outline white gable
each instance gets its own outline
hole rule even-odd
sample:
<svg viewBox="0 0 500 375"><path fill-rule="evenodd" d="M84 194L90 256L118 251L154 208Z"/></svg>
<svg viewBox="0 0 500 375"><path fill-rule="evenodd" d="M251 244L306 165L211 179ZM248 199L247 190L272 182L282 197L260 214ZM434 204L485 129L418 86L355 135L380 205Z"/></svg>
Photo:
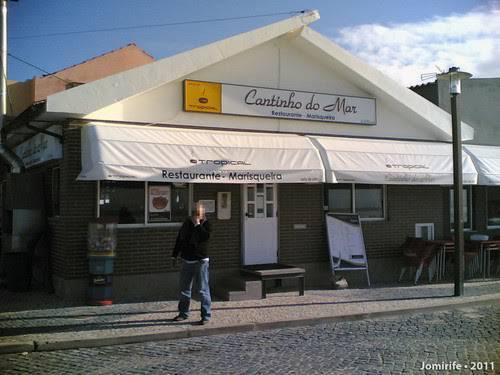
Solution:
<svg viewBox="0 0 500 375"><path fill-rule="evenodd" d="M247 33L119 74L48 97L47 112L63 112L94 120L108 120L143 123L168 124L202 127L303 133L440 140L451 140L451 120L449 114L376 70L363 63L330 41L304 25L317 17L314 13L301 17L296 17ZM183 98L182 81L188 79L244 85L376 98L377 124L373 126L281 119L184 112L182 108ZM472 138L472 129L463 123L463 135L466 140Z"/></svg>
<svg viewBox="0 0 500 375"><path fill-rule="evenodd" d="M407 118L396 112L387 101L377 98L377 125L373 126L251 117L215 114L184 112L182 108L183 98L183 90L182 83L184 79L230 83L242 85L288 89L366 97L375 97L372 93L359 88L342 75L318 59L312 58L290 41L290 36L285 36L277 40L271 41L194 73L145 93L122 101L85 116L94 119L197 126L201 127L294 132L339 135L352 135L382 137L436 139L438 135L433 130Z"/></svg>

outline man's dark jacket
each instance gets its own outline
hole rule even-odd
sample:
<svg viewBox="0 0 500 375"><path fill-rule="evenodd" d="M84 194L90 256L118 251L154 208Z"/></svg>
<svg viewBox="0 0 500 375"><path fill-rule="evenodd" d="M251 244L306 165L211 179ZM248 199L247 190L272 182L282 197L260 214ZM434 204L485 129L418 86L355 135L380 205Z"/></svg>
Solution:
<svg viewBox="0 0 500 375"><path fill-rule="evenodd" d="M209 222L207 220L203 220L200 225L196 225L192 222L191 218L187 218L184 222L177 236L176 242L172 256L176 258L179 254L184 259L190 261L208 258L207 245L211 230Z"/></svg>

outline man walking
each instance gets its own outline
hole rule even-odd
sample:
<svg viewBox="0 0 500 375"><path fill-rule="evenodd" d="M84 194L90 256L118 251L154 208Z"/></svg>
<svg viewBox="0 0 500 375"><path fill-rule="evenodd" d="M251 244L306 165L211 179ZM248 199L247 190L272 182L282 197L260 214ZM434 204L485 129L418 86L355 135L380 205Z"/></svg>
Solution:
<svg viewBox="0 0 500 375"><path fill-rule="evenodd" d="M204 207L198 203L196 212L190 217L185 220L178 234L172 257L175 263L179 254L182 260L182 266L180 274L180 292L178 308L179 314L172 320L177 321L186 320L189 316L189 310L191 298L193 282L198 286L201 299L201 319L200 324L204 325L208 323L211 317L211 300L209 284L209 272L208 274L209 260L207 250L207 244L210 234L210 225L208 221L205 217Z"/></svg>

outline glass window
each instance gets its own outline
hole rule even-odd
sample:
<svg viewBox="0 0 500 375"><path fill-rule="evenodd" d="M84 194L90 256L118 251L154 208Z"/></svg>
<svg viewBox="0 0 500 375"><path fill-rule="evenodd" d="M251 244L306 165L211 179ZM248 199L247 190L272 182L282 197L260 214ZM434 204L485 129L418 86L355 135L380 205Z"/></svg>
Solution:
<svg viewBox="0 0 500 375"><path fill-rule="evenodd" d="M107 217L117 221L120 224L145 224L145 209L146 207L147 223L183 222L189 214L189 184L156 183L111 181L100 181L100 194L99 199L100 217Z"/></svg>
<svg viewBox="0 0 500 375"><path fill-rule="evenodd" d="M269 218L274 216L274 205L271 203L267 203L266 206L266 217L268 217Z"/></svg>
<svg viewBox="0 0 500 375"><path fill-rule="evenodd" d="M248 203L247 206L247 217L252 218L256 217L255 216L255 204L253 203Z"/></svg>
<svg viewBox="0 0 500 375"><path fill-rule="evenodd" d="M471 186L463 187L463 221L464 225L463 225L465 229L471 229L471 200ZM454 207L453 188L450 188L449 196L450 216L450 227L453 231L454 223Z"/></svg>
<svg viewBox="0 0 500 375"><path fill-rule="evenodd" d="M346 213L358 213L362 219L375 218L384 218L384 198L383 185L355 184L333 184L328 186L327 191L327 204L329 212Z"/></svg>
<svg viewBox="0 0 500 375"><path fill-rule="evenodd" d="M500 187L492 186L487 186L487 202L488 222L488 226L495 226L500 227Z"/></svg>
<svg viewBox="0 0 500 375"><path fill-rule="evenodd" d="M265 202L263 193L259 194L257 194L256 201L256 217L263 217L265 216L264 207L264 202Z"/></svg>
<svg viewBox="0 0 500 375"><path fill-rule="evenodd" d="M144 206L145 200L144 196L145 182L105 181L100 181L100 195L99 199L100 217L108 217L112 218L121 224L144 223Z"/></svg>
<svg viewBox="0 0 500 375"><path fill-rule="evenodd" d="M251 202L255 201L255 188L249 186L247 189L247 201Z"/></svg>
<svg viewBox="0 0 500 375"><path fill-rule="evenodd" d="M269 201L274 201L273 186L267 186L266 189L266 200Z"/></svg>
<svg viewBox="0 0 500 375"><path fill-rule="evenodd" d="M171 222L183 222L189 215L189 184L173 184L172 187L171 198L172 196L172 211Z"/></svg>
<svg viewBox="0 0 500 375"><path fill-rule="evenodd" d="M361 218L384 218L383 205L383 190L382 185L374 185L357 184L355 187L355 212L359 214Z"/></svg>
<svg viewBox="0 0 500 375"><path fill-rule="evenodd" d="M336 184L332 185L328 188L328 209L330 212L343 213L348 213L353 212L352 205L352 184Z"/></svg>
<svg viewBox="0 0 500 375"><path fill-rule="evenodd" d="M189 214L189 189L187 184L155 183L148 183L148 223L179 222L183 221Z"/></svg>

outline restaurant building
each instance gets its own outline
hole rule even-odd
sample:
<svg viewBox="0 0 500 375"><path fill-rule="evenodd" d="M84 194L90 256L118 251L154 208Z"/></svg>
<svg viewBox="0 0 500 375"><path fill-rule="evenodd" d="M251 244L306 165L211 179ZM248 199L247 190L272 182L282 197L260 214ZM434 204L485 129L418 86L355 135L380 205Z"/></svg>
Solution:
<svg viewBox="0 0 500 375"><path fill-rule="evenodd" d="M500 78L473 78L462 81L462 93L460 97L461 118L474 129L474 138L464 142L466 150L472 150L475 154L473 161L478 169L485 168L487 163L491 168L499 163L500 155L500 108L497 104L500 100ZM464 221L465 235L469 236L474 233L488 234L490 238L499 236L500 222L500 187L497 182L485 178L485 169L479 176L478 184L464 187L464 196L467 203ZM440 80L409 88L446 111L451 113L449 89L447 82Z"/></svg>
<svg viewBox="0 0 500 375"><path fill-rule="evenodd" d="M203 201L213 228L209 249L213 289L223 288L243 265L285 262L305 268L307 286L330 286L330 270L324 212L351 212L360 214L372 282L396 281L401 263L401 245L407 236L424 233L440 239L449 235L451 228L449 203L452 180L451 119L448 113L364 63L307 26L320 17L313 11L217 42L50 95L45 101L34 105L13 121L8 141L20 156L36 158L22 175L6 174L4 186L10 209L40 206L50 232L53 279L56 293L66 298L84 296L88 281L87 246L87 224L104 217L118 221L118 241L113 283L115 298L138 299L174 297L177 292L178 269L169 262L179 226L197 201ZM473 164L474 152L463 152L464 184L475 185L479 181L489 185L500 184L498 163L485 164L482 169ZM28 140L19 138L19 130L34 124L41 132ZM463 140L473 139L473 129L463 122ZM498 148L488 149L498 160ZM357 274L352 272L349 281L356 282ZM31 141L32 151L22 150Z"/></svg>

